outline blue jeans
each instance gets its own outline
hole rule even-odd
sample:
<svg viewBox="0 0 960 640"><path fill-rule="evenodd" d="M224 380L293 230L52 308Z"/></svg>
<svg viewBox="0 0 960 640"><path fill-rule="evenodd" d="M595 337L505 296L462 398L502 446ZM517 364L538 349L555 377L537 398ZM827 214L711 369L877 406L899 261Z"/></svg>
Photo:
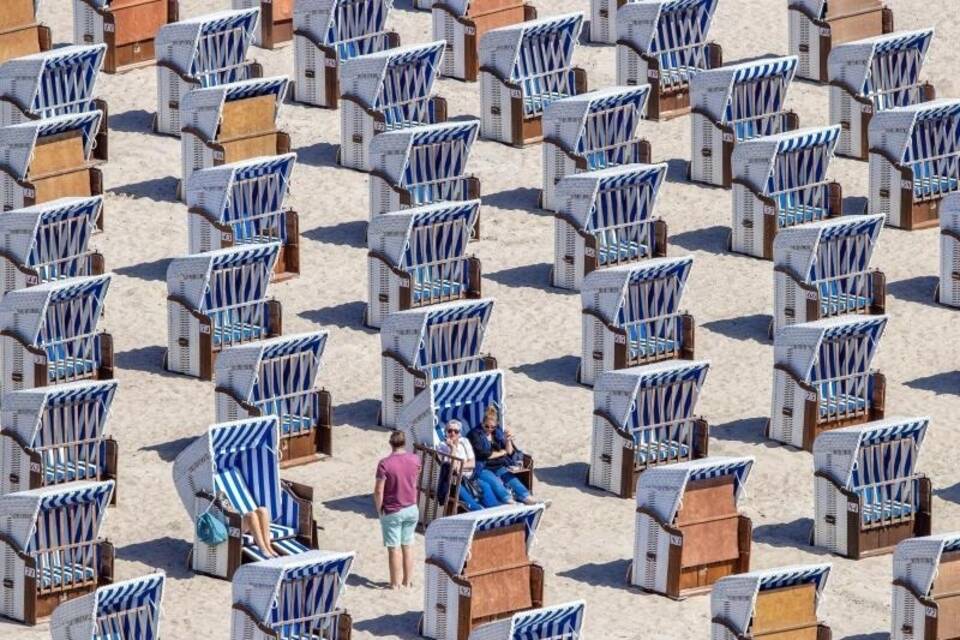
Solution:
<svg viewBox="0 0 960 640"><path fill-rule="evenodd" d="M481 481L489 485L501 504L506 504L512 497L521 503L529 497L529 492L519 480L505 467L501 467L493 470L484 468L479 475Z"/></svg>

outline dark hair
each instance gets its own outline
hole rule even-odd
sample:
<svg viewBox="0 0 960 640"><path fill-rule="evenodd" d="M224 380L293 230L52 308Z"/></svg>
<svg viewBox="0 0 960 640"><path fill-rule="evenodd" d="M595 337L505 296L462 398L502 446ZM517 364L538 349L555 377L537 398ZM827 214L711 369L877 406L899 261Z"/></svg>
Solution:
<svg viewBox="0 0 960 640"><path fill-rule="evenodd" d="M405 447L406 441L405 433L399 430L395 430L391 432L389 440L390 446L394 449L399 449Z"/></svg>

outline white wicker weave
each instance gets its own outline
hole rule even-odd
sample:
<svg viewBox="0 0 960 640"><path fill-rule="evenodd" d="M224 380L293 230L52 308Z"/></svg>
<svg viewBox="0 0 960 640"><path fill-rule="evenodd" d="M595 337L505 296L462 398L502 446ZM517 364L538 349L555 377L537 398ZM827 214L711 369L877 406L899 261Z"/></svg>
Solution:
<svg viewBox="0 0 960 640"><path fill-rule="evenodd" d="M934 587L944 555L949 553L953 562L960 547L960 533L948 533L904 540L897 545L893 558L893 592L891 612L891 640L936 640L944 630L937 629L940 625L951 627L955 622L956 594L949 592L936 594ZM954 571L950 577L956 576Z"/></svg>
<svg viewBox="0 0 960 640"><path fill-rule="evenodd" d="M937 298L940 303L954 307L960 307L960 194L951 194L943 199L940 211L940 257L939 280Z"/></svg>

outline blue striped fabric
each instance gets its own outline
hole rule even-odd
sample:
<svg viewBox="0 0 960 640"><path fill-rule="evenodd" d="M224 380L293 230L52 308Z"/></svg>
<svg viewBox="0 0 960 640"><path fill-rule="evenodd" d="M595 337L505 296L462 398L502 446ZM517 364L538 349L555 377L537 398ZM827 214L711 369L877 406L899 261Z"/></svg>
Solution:
<svg viewBox="0 0 960 640"><path fill-rule="evenodd" d="M627 165L624 172L604 177L599 180L590 214L585 223L585 231L592 232L597 241L598 260L601 265L612 264L650 256L653 252L652 214L659 190L666 173L666 165Z"/></svg>
<svg viewBox="0 0 960 640"><path fill-rule="evenodd" d="M96 627L93 640L121 639L126 640L157 640L160 609L165 578L163 574L158 573L140 578L102 587L97 592Z"/></svg>
<svg viewBox="0 0 960 640"><path fill-rule="evenodd" d="M319 400L315 391L315 384L328 334L324 333L314 333L302 336L295 336L271 344L264 348L257 366L258 370L249 398L264 414L275 415L280 419L281 435L292 435L312 429L319 418Z"/></svg>
<svg viewBox="0 0 960 640"><path fill-rule="evenodd" d="M724 112L724 121L732 124L737 141L779 133L783 125L782 113L787 90L795 72L798 58L788 57L769 60L763 60L735 68Z"/></svg>
<svg viewBox="0 0 960 640"><path fill-rule="evenodd" d="M491 406L496 407L503 415L503 377L499 370L474 374L448 377L432 381L430 390L434 415L434 424L441 442L445 437L443 429L448 421L455 419L462 423L462 435L466 436L472 429L480 426L486 409Z"/></svg>
<svg viewBox="0 0 960 640"><path fill-rule="evenodd" d="M96 333L106 293L110 280L108 276L65 280L59 285L47 290L47 301L38 331L36 345L43 348L48 360L48 377L51 382L90 377L100 363L99 337Z"/></svg>
<svg viewBox="0 0 960 640"><path fill-rule="evenodd" d="M512 634L508 640L577 640L582 626L585 607L584 603L580 601L546 608L533 610L515 614Z"/></svg>
<svg viewBox="0 0 960 640"><path fill-rule="evenodd" d="M422 264L445 260L450 260L464 256L479 207L478 202L471 201L462 203L449 203L448 207L435 209L417 214L410 231L406 237L406 243L400 268L412 271ZM464 225L461 233L448 233L441 236L433 235L421 242L413 241L419 236L418 229L423 229L459 220Z"/></svg>
<svg viewBox="0 0 960 640"><path fill-rule="evenodd" d="M93 542L97 539L101 522L110 500L114 486L112 482L101 482L75 487L65 486L58 492L43 496L40 502L35 529L25 551L40 558L40 565L52 568L71 565L81 560L82 565L96 560L87 553L76 555L69 553L60 554L49 550L68 545Z"/></svg>
<svg viewBox="0 0 960 640"><path fill-rule="evenodd" d="M942 552L945 553L954 552L960 550L960 536L955 536L950 539L944 543L943 550Z"/></svg>
<svg viewBox="0 0 960 640"><path fill-rule="evenodd" d="M914 119L909 138L902 157L903 163L909 165L913 175L914 200L922 200L939 197L949 192L958 190L960 178L960 100L914 110Z"/></svg>
<svg viewBox="0 0 960 640"><path fill-rule="evenodd" d="M628 285L625 289L618 313L618 321L621 326L648 318L673 314L677 312L685 283L692 267L692 257L683 257L664 263L653 265L639 264L632 268ZM659 286L665 282L671 286Z"/></svg>
<svg viewBox="0 0 960 640"><path fill-rule="evenodd" d="M244 63L259 17L259 9L254 10L220 13L217 17L203 20L200 26L199 33L187 73L198 80L201 87L211 87L248 79L251 69Z"/></svg>
<svg viewBox="0 0 960 640"><path fill-rule="evenodd" d="M538 520L542 513L542 509L528 509L519 511L502 514L498 512L483 511L477 512L475 533L505 528L522 523L525 528L525 535L528 540L534 534Z"/></svg>
<svg viewBox="0 0 960 640"><path fill-rule="evenodd" d="M818 593L821 591L829 574L830 567L823 565L793 568L782 572L763 575L760 580L759 591L772 590L790 586L813 583L817 586Z"/></svg>
<svg viewBox="0 0 960 640"><path fill-rule="evenodd" d="M336 46L339 61L349 60L358 56L381 51L386 48L386 39L384 35L388 15L392 6L392 0L337 0L331 12L331 19L323 42L330 46Z"/></svg>
<svg viewBox="0 0 960 640"><path fill-rule="evenodd" d="M327 637L321 633L328 624L335 623L335 619L323 619L323 615L335 612L352 560L352 556L341 556L306 565L292 567L284 572L276 597L266 622L278 633L280 638L316 638Z"/></svg>
<svg viewBox="0 0 960 640"><path fill-rule="evenodd" d="M840 126L831 126L784 137L779 140L765 187L766 193L776 201L781 227L821 220L828 216L829 188L825 183L828 168L840 131Z"/></svg>
<svg viewBox="0 0 960 640"><path fill-rule="evenodd" d="M919 103L921 98L916 88L920 81L920 74L926 53L933 35L933 29L900 35L894 34L875 42L861 88L861 94L871 97L877 111Z"/></svg>
<svg viewBox="0 0 960 640"><path fill-rule="evenodd" d="M466 172L466 163L479 131L479 120L473 120L435 128L417 128L412 136L401 184L411 195L411 207L445 200L458 201L468 198L466 181L462 179Z"/></svg>
<svg viewBox="0 0 960 640"><path fill-rule="evenodd" d="M928 423L928 419L915 419L896 424L888 424L863 430L847 489L857 492L861 500L861 517L865 523L892 518L904 517L916 511L919 499L917 481L914 475L916 460Z"/></svg>
<svg viewBox="0 0 960 640"><path fill-rule="evenodd" d="M752 460L740 460L716 462L712 462L710 458L702 459L689 473L688 481L705 480L733 476L735 483L735 491L738 496L745 484L752 465Z"/></svg>
<svg viewBox="0 0 960 640"><path fill-rule="evenodd" d="M644 84L629 90L591 99L589 103L589 109L576 143L576 152L586 157L588 171L621 165L637 161L628 142L635 141L637 126L642 116L649 92L649 86Z"/></svg>
<svg viewBox="0 0 960 640"><path fill-rule="evenodd" d="M23 266L36 268L40 283L59 279L90 275L90 262L88 254L88 242L101 210L101 200L97 198L88 198L49 208L40 215L28 255Z"/></svg>
<svg viewBox="0 0 960 640"><path fill-rule="evenodd" d="M415 365L418 369L431 371L431 377L443 377L448 372L432 365L479 355L483 337L483 332L492 310L493 301L489 300L479 304L472 304L428 312L422 332ZM475 332L468 331L463 327L464 322L474 318L480 321L480 330ZM454 325L450 331L441 333L432 330L443 325Z"/></svg>
<svg viewBox="0 0 960 640"><path fill-rule="evenodd" d="M546 106L556 100L573 95L575 90L571 69L572 57L582 25L583 14L571 14L550 20L543 20L520 25L523 31L509 80L520 85L523 96L524 113L527 117L542 113Z"/></svg>
<svg viewBox="0 0 960 640"><path fill-rule="evenodd" d="M279 475L277 421L273 416L214 426L210 428L210 442L215 488L226 495L228 501L240 513L245 514L259 507L267 508L272 521L278 521L282 514L280 480Z"/></svg>
<svg viewBox="0 0 960 640"><path fill-rule="evenodd" d="M261 96L271 95L276 96L278 100L282 100L290 81L284 76L259 79L252 79L239 83L232 83L225 85L225 101L232 101Z"/></svg>
<svg viewBox="0 0 960 640"><path fill-rule="evenodd" d="M272 242L265 244L253 244L239 245L232 251L214 254L211 258L200 311L210 316L213 326L213 345L247 342L267 336L270 320L268 316L266 294L280 247L279 243Z"/></svg>
<svg viewBox="0 0 960 640"><path fill-rule="evenodd" d="M389 55L387 66L382 75L373 108L383 113L387 129L394 129L433 123L436 115L430 111L430 100L433 86L444 49L444 42L437 42L413 48L405 48Z"/></svg>
<svg viewBox="0 0 960 640"><path fill-rule="evenodd" d="M883 220L878 218L874 219L858 220L855 216L823 228L815 248L815 255L807 275L809 282L816 283L822 303L836 304L845 301L854 303L851 310L859 310L869 305L873 299L872 282L865 277ZM844 312L842 305L837 314Z"/></svg>
<svg viewBox="0 0 960 640"><path fill-rule="evenodd" d="M223 208L219 213L220 222L231 226L236 244L251 244L278 241L284 244L287 240L287 218L284 202L296 158L293 154L259 159L254 162L246 162L233 172L229 197L225 199Z"/></svg>
<svg viewBox="0 0 960 640"><path fill-rule="evenodd" d="M661 6L654 37L651 43L649 53L657 56L660 65L661 83L672 84L688 81L690 75L698 70L706 68L707 61L705 47L709 30L718 0L668 0Z"/></svg>
<svg viewBox="0 0 960 640"><path fill-rule="evenodd" d="M92 110L93 91L107 47L101 46L88 47L67 47L61 50L54 50L44 55L43 66L35 93L31 101L31 112L40 117L48 117L67 114L79 114Z"/></svg>

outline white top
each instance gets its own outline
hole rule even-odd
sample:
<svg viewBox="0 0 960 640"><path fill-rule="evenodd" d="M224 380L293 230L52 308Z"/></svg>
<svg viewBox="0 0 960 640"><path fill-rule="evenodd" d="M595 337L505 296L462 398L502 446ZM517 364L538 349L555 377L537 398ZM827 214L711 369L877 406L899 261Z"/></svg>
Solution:
<svg viewBox="0 0 960 640"><path fill-rule="evenodd" d="M455 448L452 448L448 442L443 442L439 444L437 448L440 453L468 461L475 460L475 455L469 440L462 434Z"/></svg>

